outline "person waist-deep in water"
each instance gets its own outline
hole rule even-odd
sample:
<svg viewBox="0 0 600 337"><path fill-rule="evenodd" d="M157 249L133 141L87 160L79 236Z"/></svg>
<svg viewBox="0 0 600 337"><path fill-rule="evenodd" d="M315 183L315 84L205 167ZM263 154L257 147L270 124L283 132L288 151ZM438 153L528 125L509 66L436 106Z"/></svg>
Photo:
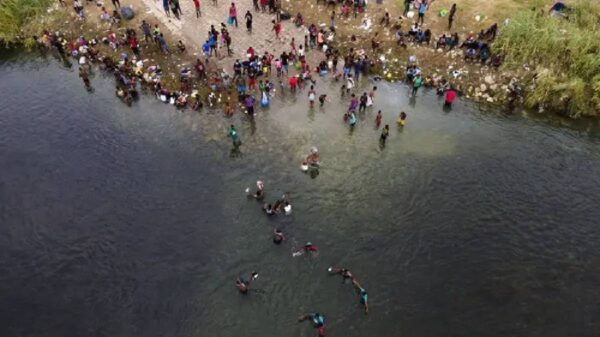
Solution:
<svg viewBox="0 0 600 337"><path fill-rule="evenodd" d="M353 279L353 275L351 271L349 269L345 268L330 267L328 270L329 273L333 275L337 275L337 274L341 275L344 281L349 279L351 280Z"/></svg>
<svg viewBox="0 0 600 337"><path fill-rule="evenodd" d="M318 336L322 337L325 336L325 317L323 314L316 312L312 313L309 313L302 315L298 318L298 321L301 322L307 320L309 320L313 325L313 327L317 329L318 335Z"/></svg>
<svg viewBox="0 0 600 337"><path fill-rule="evenodd" d="M352 280L353 285L359 296L360 303L364 306L365 314L368 314L369 310L368 303L368 295L366 290L360 285L356 279Z"/></svg>
<svg viewBox="0 0 600 337"><path fill-rule="evenodd" d="M251 282L258 278L258 273L256 272L252 272L249 278L242 275L239 276L236 281L236 286L240 292L240 293L244 294L248 294L249 288Z"/></svg>
<svg viewBox="0 0 600 337"><path fill-rule="evenodd" d="M277 229L275 229L273 233L273 243L278 245L285 241L286 239L284 235L281 230Z"/></svg>

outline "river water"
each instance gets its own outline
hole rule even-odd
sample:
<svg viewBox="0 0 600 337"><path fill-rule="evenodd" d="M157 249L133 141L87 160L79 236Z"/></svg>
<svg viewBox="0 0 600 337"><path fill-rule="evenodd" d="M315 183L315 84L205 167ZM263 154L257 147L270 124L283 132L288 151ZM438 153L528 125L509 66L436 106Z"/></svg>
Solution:
<svg viewBox="0 0 600 337"><path fill-rule="evenodd" d="M327 316L328 336L545 336L597 336L600 329L600 209L600 138L595 131L555 127L549 123L483 111L459 101L452 112L444 112L434 94L422 93L412 102L405 87L379 83L375 101L392 131L384 150L378 146L379 131L373 128L375 111L368 111L353 133L340 120L347 101L340 98L337 83L317 83L317 92L327 92L332 102L309 112L305 91L296 97L279 92L269 111L260 111L253 124L239 113L229 120L217 111L179 111L151 99L142 99L129 108L115 99L112 78L96 74L92 81L94 93L86 92L76 72L50 59L20 55L7 58L0 66L0 333L1 337L62 336L316 336L309 324L295 322L299 314L317 310ZM288 192L294 208L292 216L266 217L255 200L247 199L244 189L264 179L269 202ZM325 272L330 265L349 267L369 293L370 314L365 316L350 285ZM320 148L323 167L315 179L299 171L299 163L312 144ZM249 296L240 295L233 284L237 275L255 270L260 274ZM237 125L243 143L240 154L233 154L226 133L230 123ZM317 256L292 257L291 252L310 240L321 249ZM281 247L271 243L271 231L281 227L289 239ZM399 130L394 122L400 109L409 113L407 127Z"/></svg>

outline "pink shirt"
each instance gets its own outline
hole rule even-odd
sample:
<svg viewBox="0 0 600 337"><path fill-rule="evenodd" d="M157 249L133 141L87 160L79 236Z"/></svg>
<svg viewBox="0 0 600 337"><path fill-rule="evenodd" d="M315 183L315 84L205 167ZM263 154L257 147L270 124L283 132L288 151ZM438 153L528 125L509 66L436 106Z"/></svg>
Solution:
<svg viewBox="0 0 600 337"><path fill-rule="evenodd" d="M230 6L229 12L229 16L232 17L237 17L237 12L236 8L232 6L231 8Z"/></svg>

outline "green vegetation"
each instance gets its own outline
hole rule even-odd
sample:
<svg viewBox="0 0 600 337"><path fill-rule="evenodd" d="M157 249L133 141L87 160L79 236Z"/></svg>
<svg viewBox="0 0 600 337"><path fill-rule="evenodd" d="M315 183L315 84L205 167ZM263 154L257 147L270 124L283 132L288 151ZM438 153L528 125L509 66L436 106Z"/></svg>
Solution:
<svg viewBox="0 0 600 337"><path fill-rule="evenodd" d="M505 55L505 69L518 71L526 63L534 70L535 76L530 76L525 93L525 103L527 107L534 108L540 107L565 114L573 118L595 116L600 116L600 32L600 2L593 0L578 0L570 4L568 18L552 17L538 10L522 11L512 18L508 26L504 27L494 45L495 51Z"/></svg>
<svg viewBox="0 0 600 337"><path fill-rule="evenodd" d="M25 26L35 21L41 14L46 12L51 4L55 1L51 0L0 0L0 42L4 44L9 44L19 42L24 38L23 30Z"/></svg>

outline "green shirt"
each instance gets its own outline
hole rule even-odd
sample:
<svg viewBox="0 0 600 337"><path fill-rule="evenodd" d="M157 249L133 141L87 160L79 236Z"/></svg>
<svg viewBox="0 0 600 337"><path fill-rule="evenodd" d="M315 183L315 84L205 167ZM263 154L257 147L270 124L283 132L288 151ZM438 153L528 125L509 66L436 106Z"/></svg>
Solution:
<svg viewBox="0 0 600 337"><path fill-rule="evenodd" d="M229 135L232 139L233 141L237 141L239 137L238 136L237 130L234 128L230 128L229 131Z"/></svg>

